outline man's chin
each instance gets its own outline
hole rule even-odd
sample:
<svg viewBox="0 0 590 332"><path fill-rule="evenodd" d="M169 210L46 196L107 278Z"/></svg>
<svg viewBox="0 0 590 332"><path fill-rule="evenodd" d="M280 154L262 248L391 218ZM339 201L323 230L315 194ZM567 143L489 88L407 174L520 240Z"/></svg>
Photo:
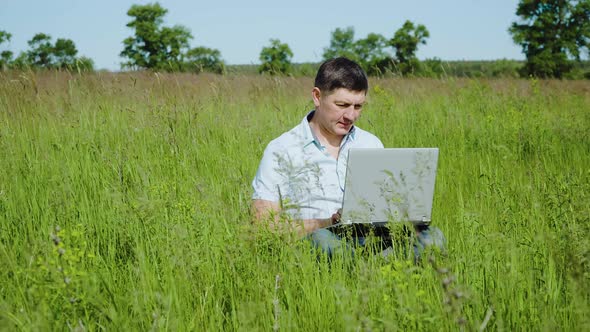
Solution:
<svg viewBox="0 0 590 332"><path fill-rule="evenodd" d="M352 127L352 125L344 127L339 125L335 131L338 135L344 136L348 134Z"/></svg>

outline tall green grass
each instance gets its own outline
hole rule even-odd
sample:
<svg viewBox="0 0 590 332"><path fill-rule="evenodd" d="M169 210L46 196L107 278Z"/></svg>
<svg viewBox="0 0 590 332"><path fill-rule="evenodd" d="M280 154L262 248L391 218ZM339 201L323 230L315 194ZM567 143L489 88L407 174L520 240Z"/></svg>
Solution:
<svg viewBox="0 0 590 332"><path fill-rule="evenodd" d="M590 136L590 94L586 83L574 81L374 79L359 126L378 135L387 147L434 146L441 148L432 220L448 237L448 253L417 265L403 257L387 260L362 250L354 261L338 257L330 264L312 252L304 240L274 236L250 225L250 183L267 142L297 124L313 106L310 100L312 78L274 78L239 76L136 74L70 75L66 73L8 73L0 77L0 266L0 329L17 330L296 330L590 330Z"/></svg>

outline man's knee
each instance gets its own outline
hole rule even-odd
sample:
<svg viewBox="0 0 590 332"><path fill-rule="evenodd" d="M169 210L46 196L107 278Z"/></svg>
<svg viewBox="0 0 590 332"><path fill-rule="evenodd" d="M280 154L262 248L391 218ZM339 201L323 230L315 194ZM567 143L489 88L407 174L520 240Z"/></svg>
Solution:
<svg viewBox="0 0 590 332"><path fill-rule="evenodd" d="M443 233L439 228L432 226L428 226L417 230L417 240L414 245L416 259L419 259L422 252L423 252L427 249L432 249L437 250L444 253L446 251L446 247L447 241Z"/></svg>
<svg viewBox="0 0 590 332"><path fill-rule="evenodd" d="M353 254L353 249L351 248L339 237L330 231L326 229L319 229L309 234L306 238L311 242L311 243L314 248L331 257L331 256L340 252L346 252L351 251Z"/></svg>

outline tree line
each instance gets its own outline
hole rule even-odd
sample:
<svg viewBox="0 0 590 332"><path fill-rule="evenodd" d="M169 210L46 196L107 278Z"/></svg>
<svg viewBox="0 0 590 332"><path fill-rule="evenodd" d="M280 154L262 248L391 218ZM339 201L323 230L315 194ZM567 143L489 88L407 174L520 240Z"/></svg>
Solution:
<svg viewBox="0 0 590 332"><path fill-rule="evenodd" d="M517 19L508 29L515 43L520 45L526 58L523 65L517 70L521 77L559 78L573 77L572 71L579 71L583 53L588 55L590 39L590 0L520 0L516 10ZM191 47L190 42L194 37L183 25L163 26L163 19L168 11L158 3L143 5L132 5L127 14L131 19L126 26L133 30L133 35L123 40L123 49L119 55L126 60L122 64L122 69L169 71L225 73L227 68L219 50L203 46ZM436 58L419 61L415 55L419 46L426 44L430 34L424 25L406 21L390 38L371 32L365 38L355 39L353 27L336 28L331 34L330 46L324 48L323 60L338 56L345 56L358 62L369 74L378 76L390 74L404 76L418 75L431 76L439 75L444 69L441 60ZM45 69L63 69L83 71L93 71L94 63L89 57L79 56L73 40L58 38L53 44L51 36L39 32L28 42L29 50L22 52L15 58L10 50L0 51L0 69L40 68ZM293 53L288 44L276 39L269 39L269 45L262 47L259 58L258 73L274 75L287 75L293 72ZM0 30L0 48L12 39L10 33Z"/></svg>
<svg viewBox="0 0 590 332"><path fill-rule="evenodd" d="M54 69L63 69L83 71L92 71L94 66L93 60L87 57L82 56L78 57L75 43L70 39L58 38L54 43L51 36L43 33L37 33L28 42L29 50L20 53L17 57L13 59L13 52L6 50L0 52L0 69L22 69L29 68ZM0 44L9 42L12 36L10 33L0 30Z"/></svg>

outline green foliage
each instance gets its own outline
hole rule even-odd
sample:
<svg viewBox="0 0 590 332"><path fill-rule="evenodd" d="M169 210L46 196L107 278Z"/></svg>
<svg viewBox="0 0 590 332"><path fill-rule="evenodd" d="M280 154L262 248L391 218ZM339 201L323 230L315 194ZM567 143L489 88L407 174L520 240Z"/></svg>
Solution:
<svg viewBox="0 0 590 332"><path fill-rule="evenodd" d="M379 34L373 33L368 34L366 38L357 40L354 39L354 27L348 27L344 29L337 28L333 31L331 37L330 46L324 49L323 58L325 60L341 56L346 57L360 64L369 75L380 75L384 73L392 63L391 57L384 49L388 46L386 38Z"/></svg>
<svg viewBox="0 0 590 332"><path fill-rule="evenodd" d="M93 64L92 60L86 57L76 57L78 52L74 43L71 39L58 38L53 45L51 36L43 33L38 33L28 42L30 49L22 53L15 59L9 63L9 68L20 69L32 68L43 69L60 69L84 71L93 71Z"/></svg>
<svg viewBox="0 0 590 332"><path fill-rule="evenodd" d="M482 78L519 78L518 70L522 65L522 61L510 60L505 59L488 61L443 61L437 58L427 59L421 62L416 75L426 77L459 77Z"/></svg>
<svg viewBox="0 0 590 332"><path fill-rule="evenodd" d="M21 70L29 69L31 66L28 61L28 57L27 52L20 52L18 56L10 63L9 67L14 69Z"/></svg>
<svg viewBox="0 0 590 332"><path fill-rule="evenodd" d="M419 62L415 54L419 44L426 44L426 40L429 36L429 32L424 25L419 24L417 25L410 21L406 21L400 29L396 31L393 38L389 42L391 46L395 49L395 53L398 64L397 70L405 75L412 73L416 70L419 65Z"/></svg>
<svg viewBox="0 0 590 332"><path fill-rule="evenodd" d="M5 50L0 53L0 68L1 68L5 69L12 60L13 54L13 52L9 50Z"/></svg>
<svg viewBox="0 0 590 332"><path fill-rule="evenodd" d="M41 303L45 302L50 303L61 309L56 319L60 320L62 315L73 323L82 325L81 320L88 317L92 300L88 294L96 290L96 285L93 278L89 276L88 271L96 268L95 255L88 250L88 243L83 224L77 224L70 230L66 230L56 225L51 236L51 246L46 246L46 252L38 254L35 268L29 272L42 277L34 280L29 291L33 302Z"/></svg>
<svg viewBox="0 0 590 332"><path fill-rule="evenodd" d="M12 36L13 35L5 31L1 30L0 31L0 44L4 43L5 42L9 42Z"/></svg>
<svg viewBox="0 0 590 332"><path fill-rule="evenodd" d="M5 51L0 52L0 70L2 70L6 69L8 65L12 60L13 52L12 52L8 50L3 50ZM6 31L0 30L0 46L4 43L10 42L12 35Z"/></svg>
<svg viewBox="0 0 590 332"><path fill-rule="evenodd" d="M47 69L52 67L54 63L52 57L53 52L54 48L51 42L51 36L43 33L38 33L30 40L28 42L30 49L27 53L27 62L31 65L38 68L43 68Z"/></svg>
<svg viewBox="0 0 590 332"><path fill-rule="evenodd" d="M402 75L413 74L418 70L419 62L415 55L418 44L425 44L426 40L429 36L428 30L422 25L415 26L412 22L406 21L402 28L397 31L392 39L389 40L380 34L369 33L365 39L354 40L354 31L353 27L348 27L344 29L338 28L332 32L330 46L324 49L323 59L325 60L339 56L343 56L358 62L369 75L381 76L389 72L398 73ZM386 49L392 46L395 50L395 57L390 54Z"/></svg>
<svg viewBox="0 0 590 332"><path fill-rule="evenodd" d="M344 29L338 28L331 32L330 46L324 49L323 59L326 60L342 56L348 58L352 60L358 60L359 58L356 53L354 37L354 28L350 26Z"/></svg>
<svg viewBox="0 0 590 332"><path fill-rule="evenodd" d="M163 57L160 61L175 62L180 61L182 53L189 47L188 40L192 39L192 35L188 29L180 25L176 25L171 28L167 27L163 27L160 32L161 42L164 46L163 51Z"/></svg>
<svg viewBox="0 0 590 332"><path fill-rule="evenodd" d="M143 5L133 5L126 14L134 19L126 25L134 30L135 35L127 38L123 41L124 50L119 54L129 60L123 66L127 68L141 68L172 71L179 70L182 66L182 54L189 48L189 41L192 37L190 31L183 26L177 25L173 27L163 27L163 18L168 11L158 4L158 3Z"/></svg>
<svg viewBox="0 0 590 332"><path fill-rule="evenodd" d="M90 72L94 71L94 62L91 58L83 56L76 58L72 68L74 68L79 72Z"/></svg>
<svg viewBox="0 0 590 332"><path fill-rule="evenodd" d="M520 21L513 22L509 30L513 37L514 42L521 45L527 61L521 72L524 77L532 76L544 78L549 77L562 78L573 69L572 59L580 60L581 53L584 49L588 50L590 39L590 0L521 0L518 5L516 13Z"/></svg>
<svg viewBox="0 0 590 332"><path fill-rule="evenodd" d="M315 77L318 69L321 63L313 63L308 62L304 63L292 63L291 67L292 69L290 76L303 77ZM251 75L257 75L260 73L258 71L259 65L253 64L238 64L230 65L226 65L226 70L228 74Z"/></svg>
<svg viewBox="0 0 590 332"><path fill-rule="evenodd" d="M270 46L267 46L262 49L259 57L261 64L258 69L259 73L267 73L271 75L285 75L291 73L291 61L293 54L287 43L282 43L277 39L270 39Z"/></svg>
<svg viewBox="0 0 590 332"><path fill-rule="evenodd" d="M185 70L192 72L199 73L204 72L210 72L214 73L221 74L225 73L225 64L221 58L221 54L219 50L209 48L205 47L197 47L191 49L186 52L185 57Z"/></svg>
<svg viewBox="0 0 590 332"><path fill-rule="evenodd" d="M143 5L133 5L126 14L134 19L126 25L134 30L134 35L123 40L124 50L119 54L129 60L123 64L123 68L160 70L171 71L186 71L198 73L205 71L220 74L225 73L225 65L218 50L204 47L189 48L189 41L194 37L186 27L179 25L168 27L163 26L163 18L168 11L158 3Z"/></svg>
<svg viewBox="0 0 590 332"><path fill-rule="evenodd" d="M519 78L519 70L523 65L525 61L517 60L502 59L496 60L483 60L470 61L466 60L454 61L447 61L436 58L429 58L421 61L419 66L412 76L417 77L446 78ZM314 77L321 63L292 63L292 76L297 76ZM567 75L563 78L576 80L583 79L590 79L590 61L582 61L574 64L574 69ZM227 65L226 69L229 74L253 75L257 74L257 65ZM385 72L376 73L371 75L390 77L396 75L394 63L390 63Z"/></svg>
<svg viewBox="0 0 590 332"><path fill-rule="evenodd" d="M447 74L445 70L445 65L441 59L434 57L436 58L426 59L422 61L419 67L419 76L442 78Z"/></svg>
<svg viewBox="0 0 590 332"><path fill-rule="evenodd" d="M73 41L69 39L62 39L57 39L53 48L53 63L55 67L60 68L71 68L76 62L76 58L77 50Z"/></svg>
<svg viewBox="0 0 590 332"><path fill-rule="evenodd" d="M390 69L394 61L391 57L385 50L387 46L387 39L382 35L373 33L369 33L366 38L357 40L354 44L355 52L357 56L357 60L362 67L366 70L367 74L372 75L381 75Z"/></svg>

